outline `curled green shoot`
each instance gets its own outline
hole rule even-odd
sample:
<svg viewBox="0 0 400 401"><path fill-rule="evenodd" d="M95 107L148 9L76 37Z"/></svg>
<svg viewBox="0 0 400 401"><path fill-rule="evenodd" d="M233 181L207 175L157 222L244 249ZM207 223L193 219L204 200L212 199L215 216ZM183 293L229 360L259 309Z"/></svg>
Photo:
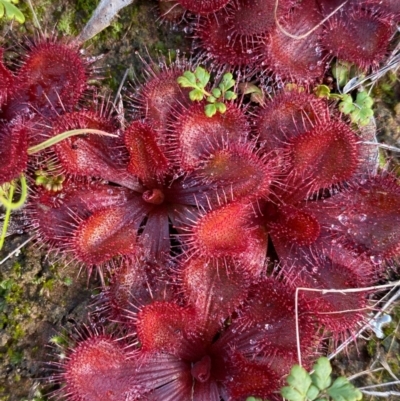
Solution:
<svg viewBox="0 0 400 401"><path fill-rule="evenodd" d="M0 239L0 250L2 249L7 232L10 220L11 212L13 210L15 210L23 206L27 198L28 192L28 188L25 176L21 174L20 179L21 194L19 200L13 203L13 198L14 194L17 184L14 180L0 187L0 203L4 206L6 210L1 234Z"/></svg>
<svg viewBox="0 0 400 401"><path fill-rule="evenodd" d="M117 135L106 132L101 130L88 128L81 129L77 129L64 132L49 139L37 145L28 148L28 154L31 155L39 152L58 143L67 138L74 136L85 134L94 134L111 137L117 137Z"/></svg>

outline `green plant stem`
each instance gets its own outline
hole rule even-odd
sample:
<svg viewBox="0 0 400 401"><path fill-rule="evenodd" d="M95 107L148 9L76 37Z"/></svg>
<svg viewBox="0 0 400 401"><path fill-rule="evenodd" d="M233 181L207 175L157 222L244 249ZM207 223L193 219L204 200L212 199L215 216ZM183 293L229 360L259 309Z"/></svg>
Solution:
<svg viewBox="0 0 400 401"><path fill-rule="evenodd" d="M13 200L12 202L13 192L15 188L15 184L13 180L10 185L10 190L7 197L4 191L0 188L0 201L6 209L15 210L21 207L22 207L26 200L27 199L28 189L25 176L21 175L20 179L21 185L21 194L20 199L16 202L14 204ZM12 193L11 191L12 188Z"/></svg>
<svg viewBox="0 0 400 401"><path fill-rule="evenodd" d="M6 210L5 217L3 223L2 231L0 239L0 250L2 249L6 235L9 223L11 213L11 209L12 210L10 206L6 206ZM10 183L9 195L9 199L13 200L12 199L14 192L15 186L14 181Z"/></svg>
<svg viewBox="0 0 400 401"><path fill-rule="evenodd" d="M106 132L101 130L88 128L82 129L77 129L64 132L49 139L37 145L30 147L27 152L29 156L30 155L37 153L41 151L62 141L63 140L73 136L84 134L88 134L88 133L111 137L117 137L117 135Z"/></svg>

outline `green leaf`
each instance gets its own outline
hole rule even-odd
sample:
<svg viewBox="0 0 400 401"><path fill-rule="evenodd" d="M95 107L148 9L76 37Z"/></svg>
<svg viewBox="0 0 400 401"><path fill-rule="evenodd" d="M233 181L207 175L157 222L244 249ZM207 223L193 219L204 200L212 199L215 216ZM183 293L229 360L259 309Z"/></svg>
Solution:
<svg viewBox="0 0 400 401"><path fill-rule="evenodd" d="M196 84L194 84L185 77L183 76L181 76L177 78L177 82L180 86L184 88L189 87L191 88L196 87Z"/></svg>
<svg viewBox="0 0 400 401"><path fill-rule="evenodd" d="M333 75L336 79L339 86L340 87L345 85L345 84L349 79L349 77L350 65L346 63L340 63L338 61L332 69L332 73Z"/></svg>
<svg viewBox="0 0 400 401"><path fill-rule="evenodd" d="M308 390L312 382L310 376L306 370L298 365L294 365L291 370L290 374L286 379L288 384L298 393L304 398L305 398Z"/></svg>
<svg viewBox="0 0 400 401"><path fill-rule="evenodd" d="M204 93L199 89L193 89L193 90L189 92L189 98L193 101L201 101L203 99Z"/></svg>
<svg viewBox="0 0 400 401"><path fill-rule="evenodd" d="M210 78L210 74L203 68L199 66L198 66L195 71L195 75L200 84L202 88L205 88L208 83Z"/></svg>
<svg viewBox="0 0 400 401"><path fill-rule="evenodd" d="M205 106L205 115L210 118L216 114L217 110L215 104L209 104Z"/></svg>
<svg viewBox="0 0 400 401"><path fill-rule="evenodd" d="M320 391L315 385L311 384L308 390L306 395L307 399L312 401L316 399L320 393Z"/></svg>
<svg viewBox="0 0 400 401"><path fill-rule="evenodd" d="M311 374L311 378L313 383L318 389L323 390L327 388L331 385L331 377L332 370L331 365L327 357L320 357L314 365L313 367L314 373Z"/></svg>
<svg viewBox="0 0 400 401"><path fill-rule="evenodd" d="M208 103L215 103L217 99L213 96L208 96L206 99Z"/></svg>
<svg viewBox="0 0 400 401"><path fill-rule="evenodd" d="M343 94L343 98L342 102L340 102L338 107L341 112L345 114L350 114L355 108L351 95L349 95L345 94L344 96Z"/></svg>
<svg viewBox="0 0 400 401"><path fill-rule="evenodd" d="M226 111L226 105L224 103L218 102L219 103L215 103L215 106L218 111L222 114L224 114Z"/></svg>
<svg viewBox="0 0 400 401"><path fill-rule="evenodd" d="M315 91L316 96L321 97L325 97L329 98L330 96L330 89L328 86L324 85L318 85Z"/></svg>
<svg viewBox="0 0 400 401"><path fill-rule="evenodd" d="M25 22L25 17L21 11L14 5L8 1L4 0L0 0L6 11L7 17L7 18L11 19L15 19L17 21L21 24Z"/></svg>
<svg viewBox="0 0 400 401"><path fill-rule="evenodd" d="M237 98L237 94L231 91L227 91L224 96L225 99L228 100L233 100Z"/></svg>
<svg viewBox="0 0 400 401"><path fill-rule="evenodd" d="M221 95L222 94L220 89L216 88L215 87L212 91L212 94L215 98L219 98Z"/></svg>
<svg viewBox="0 0 400 401"><path fill-rule="evenodd" d="M186 71L183 73L183 77L185 77L193 86L197 86L197 81L196 77L194 73L190 71Z"/></svg>
<svg viewBox="0 0 400 401"><path fill-rule="evenodd" d="M354 387L347 379L343 377L338 377L334 382L331 387L327 389L328 395L335 401L357 401L362 399L362 395L361 391Z"/></svg>
<svg viewBox="0 0 400 401"><path fill-rule="evenodd" d="M263 94L262 90L254 84L245 82L246 83L241 83L238 85L239 91L240 93L244 94L244 95L253 93L257 93L261 95Z"/></svg>
<svg viewBox="0 0 400 401"><path fill-rule="evenodd" d="M4 15L4 7L2 3L0 1L0 17L1 19Z"/></svg>
<svg viewBox="0 0 400 401"><path fill-rule="evenodd" d="M359 105L362 108L371 108L373 104L373 99L368 95L369 94L365 91L357 93L356 101L355 103Z"/></svg>
<svg viewBox="0 0 400 401"><path fill-rule="evenodd" d="M305 397L307 396L301 394L293 388L288 386L284 386L286 387L281 388L280 392L282 396L286 399L290 401L305 401Z"/></svg>

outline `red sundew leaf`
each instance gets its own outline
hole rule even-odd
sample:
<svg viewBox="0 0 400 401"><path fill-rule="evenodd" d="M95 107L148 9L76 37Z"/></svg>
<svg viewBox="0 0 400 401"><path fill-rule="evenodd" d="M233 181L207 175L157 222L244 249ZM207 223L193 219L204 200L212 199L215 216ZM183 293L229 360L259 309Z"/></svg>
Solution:
<svg viewBox="0 0 400 401"><path fill-rule="evenodd" d="M114 138L93 134L70 137L64 140L54 146L54 150L58 157L64 170L69 173L83 176L100 178L123 185L130 188L135 188L139 186L136 179L129 174L126 170L128 159L128 154L122 151L123 141L119 138ZM56 135L71 130L87 128L96 129L109 133L115 133L117 128L112 121L92 111L80 111L65 114L57 118L53 125L52 135Z"/></svg>
<svg viewBox="0 0 400 401"><path fill-rule="evenodd" d="M262 280L251 288L247 301L239 314L239 318L230 326L226 335L228 339L232 338L238 351L250 359L257 357L255 356L270 357L279 356L281 363L275 367L274 371L281 375L286 374L297 360L297 345L295 333L295 291L289 286L283 284L272 278ZM316 329L311 315L307 313L310 309L303 309L303 313L299 315L300 345L305 361L310 353L310 347L316 346ZM222 337L220 342L227 341Z"/></svg>
<svg viewBox="0 0 400 401"><path fill-rule="evenodd" d="M3 54L4 50L0 47L0 108L6 103L8 96L9 93L12 92L13 87L14 83L14 79L13 75L3 63L2 58L3 60Z"/></svg>
<svg viewBox="0 0 400 401"><path fill-rule="evenodd" d="M262 53L261 46L261 41L257 38L253 38L246 42L242 42L239 34L232 37L231 30L231 24L229 20L226 20L226 14L223 10L210 16L206 16L200 19L195 32L195 37L199 38L202 48L206 49L206 57L215 61L221 64L225 64L236 67L247 66L255 63L260 57Z"/></svg>
<svg viewBox="0 0 400 401"><path fill-rule="evenodd" d="M142 393L144 401L186 401L190 399L192 395L193 379L190 372L191 367L189 362L184 361L176 356L162 353L147 352L141 354L138 358L134 381L137 386L142 389Z"/></svg>
<svg viewBox="0 0 400 401"><path fill-rule="evenodd" d="M115 401L124 401L136 399L133 383L134 373L134 365L132 361L129 361L122 347L112 339L104 336L99 336L87 339L78 344L64 364L62 377L65 381L65 388L62 390L64 394L68 394L68 398L72 401L89 400L98 401L102 400Z"/></svg>
<svg viewBox="0 0 400 401"><path fill-rule="evenodd" d="M190 11L197 14L207 14L212 13L219 10L225 6L230 0L204 0L200 1L194 0L175 0L185 8Z"/></svg>
<svg viewBox="0 0 400 401"><path fill-rule="evenodd" d="M337 121L333 121L328 123L316 125L312 130L291 139L286 149L288 157L288 164L289 176L288 181L296 188L293 193L297 199L302 200L307 193L314 192L321 188L328 188L343 181L348 180L353 176L357 169L359 161L359 150L358 139L355 133L344 123ZM291 183L292 178L295 181Z"/></svg>
<svg viewBox="0 0 400 401"><path fill-rule="evenodd" d="M226 260L197 258L194 257L182 262L182 284L183 292L189 304L194 306L199 320L205 334L210 342L221 327L224 320L236 309L247 296L249 284L252 278L246 268L239 263L230 259Z"/></svg>
<svg viewBox="0 0 400 401"><path fill-rule="evenodd" d="M254 131L262 145L262 148L266 153L283 147L286 141L291 138L311 130L316 124L326 123L330 120L328 107L326 101L312 94L308 94L304 92L291 91L281 93L274 97L271 101L267 102L263 108L259 108L256 115L253 119L254 127Z"/></svg>
<svg viewBox="0 0 400 401"><path fill-rule="evenodd" d="M47 41L34 45L28 53L23 65L16 76L15 83L15 89L8 105L6 114L8 118L11 118L20 111L21 107L28 105L35 111L42 115L53 116L66 110L70 110L79 100L87 85L87 80L86 65L75 48L70 45Z"/></svg>
<svg viewBox="0 0 400 401"><path fill-rule="evenodd" d="M142 306L152 303L154 301L167 301L172 300L173 294L167 278L168 266L160 263L151 263L145 256L143 250L139 255L132 258L124 258L116 270L111 280L109 288L105 292L104 301L104 308L109 311L110 320L123 322L136 331L136 322L132 318Z"/></svg>
<svg viewBox="0 0 400 401"><path fill-rule="evenodd" d="M239 0L236 2L232 2L225 8L230 22L232 35L251 36L265 34L275 26L274 12L275 4L273 1L257 0ZM279 1L279 6L277 12L278 16L286 14L295 2L291 0Z"/></svg>
<svg viewBox="0 0 400 401"><path fill-rule="evenodd" d="M367 253L375 262L379 263L386 259L400 255L400 189L398 179L391 175L387 174L380 176L372 176L368 178L363 178L356 182L348 189L322 202L316 203L315 211L318 215L318 219L326 225L342 244L361 253Z"/></svg>
<svg viewBox="0 0 400 401"><path fill-rule="evenodd" d="M19 176L27 168L28 156L27 152L28 146L28 138L29 126L21 120L17 119L11 124L0 124L0 157L1 161L0 170L0 185L11 181Z"/></svg>
<svg viewBox="0 0 400 401"><path fill-rule="evenodd" d="M322 256L315 260L314 270L317 272L309 274L300 268L304 273L299 275L293 284L299 287L326 289L342 289L359 288L374 284L374 267L371 262L352 256L350 252L338 251L342 253L333 252L328 256ZM355 333L360 322L367 320L369 311L367 307L367 292L334 293L325 293L327 294L308 292L305 291L300 304L301 309L306 302L307 310L311 310L318 323L324 326L333 333L334 338L338 338L342 334L347 334L348 331Z"/></svg>
<svg viewBox="0 0 400 401"><path fill-rule="evenodd" d="M316 241L320 234L320 224L314 215L310 212L288 205L280 205L277 209L276 215L274 217L273 221L267 224L268 229L274 243L278 240L284 246L291 248L295 244L301 246L305 246L310 245ZM265 219L269 219L267 215Z"/></svg>
<svg viewBox="0 0 400 401"><path fill-rule="evenodd" d="M198 350L197 347L190 343L188 337L193 330L191 326L195 325L195 313L193 309L185 308L171 302L155 302L151 304L144 306L138 314L137 323L138 338L142 346L141 348L143 352L166 352L177 357L190 360L193 358L193 353L202 352L202 349Z"/></svg>
<svg viewBox="0 0 400 401"><path fill-rule="evenodd" d="M169 162L162 152L157 142L157 134L149 125L136 121L129 126L125 132L125 143L130 156L128 167L128 171L140 179L144 183L148 185L154 184L164 176L169 169Z"/></svg>
<svg viewBox="0 0 400 401"><path fill-rule="evenodd" d="M238 142L246 138L249 132L249 127L244 113L235 104L228 104L226 112L222 114L217 112L212 118L205 116L203 104L196 104L185 110L183 110L174 123L171 132L171 137L177 144L175 151L177 163L184 169L189 171L197 167L202 160L214 151L224 147L224 144Z"/></svg>
<svg viewBox="0 0 400 401"><path fill-rule="evenodd" d="M77 258L89 265L100 264L111 260L113 257L121 255L125 256L134 255L138 252L137 235L137 231L146 213L146 208L138 206L138 202L129 202L122 206L118 206L97 211L77 226L71 244L72 249Z"/></svg>
<svg viewBox="0 0 400 401"><path fill-rule="evenodd" d="M38 233L39 239L59 249L65 249L70 243L73 233L77 226L78 222L88 217L93 213L99 210L110 207L112 208L125 203L128 196L128 191L121 188L97 184L84 184L68 180L63 183L63 188L62 192L51 192L44 189L39 189L33 200L28 207L28 216Z"/></svg>
<svg viewBox="0 0 400 401"><path fill-rule="evenodd" d="M253 151L251 142L246 144L236 144L228 145L222 148L213 150L207 158L204 158L202 163L188 179L189 180L193 179L198 181L199 185L203 184L209 187L207 194L209 202L213 204L219 204L231 201L256 200L260 198L267 198L270 191L270 186L276 175L277 171L277 160L271 160L267 162L266 157L261 157Z"/></svg>
<svg viewBox="0 0 400 401"><path fill-rule="evenodd" d="M136 100L139 111L146 121L157 133L157 140L162 142L164 135L167 130L168 123L177 109L183 106L187 106L189 103L188 89L182 88L177 82L177 78L182 75L185 70L190 70L190 65L174 65L170 68L161 72L157 72L151 71L152 78L147 81L141 88L139 96Z"/></svg>
<svg viewBox="0 0 400 401"><path fill-rule="evenodd" d="M271 364L265 363L259 363L247 359L237 352L233 351L227 362L227 365L225 369L227 373L227 377L224 378L223 385L230 399L237 400L245 399L250 394L253 396L260 397L264 399L275 399L274 394L280 387L280 376L271 368Z"/></svg>
<svg viewBox="0 0 400 401"><path fill-rule="evenodd" d="M327 67L319 40L322 31L322 27L310 33L306 37L299 39L293 39L285 33L276 25L265 41L263 53L264 54L263 61L273 73L276 79L287 80L302 83L311 83L323 76ZM314 0L305 1L286 16L280 19L280 24L284 30L292 35L297 36L303 35L315 27L321 21L321 17L316 7Z"/></svg>
<svg viewBox="0 0 400 401"><path fill-rule="evenodd" d="M141 238L141 242L146 250L147 256L152 260L164 261L169 258L171 245L170 240L168 212L168 208L166 206L155 208L149 213Z"/></svg>
<svg viewBox="0 0 400 401"><path fill-rule="evenodd" d="M363 5L357 4L348 5L345 9L345 12L337 13L327 21L327 25L322 38L322 43L324 47L338 58L355 64L365 71L371 67L376 69L387 53L390 40L395 30L395 24L392 22L394 17L391 13L385 12L385 6L381 9L372 3ZM367 42L366 37L370 38Z"/></svg>
<svg viewBox="0 0 400 401"><path fill-rule="evenodd" d="M209 212L199 219L192 228L192 238L189 240L191 247L190 253L197 254L203 258L222 257L230 257L239 256L248 249L249 244L246 229L250 212L249 206L238 203L232 203L217 209Z"/></svg>

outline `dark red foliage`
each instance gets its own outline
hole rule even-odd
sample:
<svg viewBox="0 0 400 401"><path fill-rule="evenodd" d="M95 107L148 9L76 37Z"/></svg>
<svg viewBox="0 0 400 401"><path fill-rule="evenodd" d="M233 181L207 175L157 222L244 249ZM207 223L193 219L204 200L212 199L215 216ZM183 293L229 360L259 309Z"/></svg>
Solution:
<svg viewBox="0 0 400 401"><path fill-rule="evenodd" d="M359 4L352 6L346 7L344 11L336 14L328 20L325 30L322 42L325 49L340 59L353 63L364 70L371 68L376 69L387 53L389 41L394 31L393 15L388 13L384 10L367 3L365 5Z"/></svg>

